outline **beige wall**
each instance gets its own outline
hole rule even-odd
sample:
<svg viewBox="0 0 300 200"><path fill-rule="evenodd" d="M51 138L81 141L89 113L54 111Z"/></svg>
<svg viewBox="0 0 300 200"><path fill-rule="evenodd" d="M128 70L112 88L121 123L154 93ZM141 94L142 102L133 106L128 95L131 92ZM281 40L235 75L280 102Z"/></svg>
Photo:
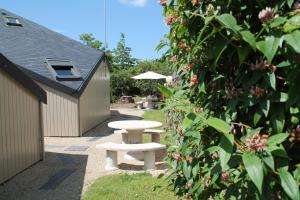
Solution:
<svg viewBox="0 0 300 200"><path fill-rule="evenodd" d="M78 99L67 95L42 84L38 84L47 92L47 105L43 103L42 109L43 107L43 116L44 136L61 136L66 137L73 136L80 136L79 132L78 103Z"/></svg>
<svg viewBox="0 0 300 200"><path fill-rule="evenodd" d="M80 124L81 134L82 134L94 127L106 119L110 117L110 86L109 88L110 80L110 76L108 68L106 64L103 61L101 65L97 70L91 79L89 83L85 89L79 101L80 113Z"/></svg>
<svg viewBox="0 0 300 200"><path fill-rule="evenodd" d="M42 149L40 141L42 136L39 118L40 112L40 105L39 100L8 75L0 68L0 184L41 159Z"/></svg>

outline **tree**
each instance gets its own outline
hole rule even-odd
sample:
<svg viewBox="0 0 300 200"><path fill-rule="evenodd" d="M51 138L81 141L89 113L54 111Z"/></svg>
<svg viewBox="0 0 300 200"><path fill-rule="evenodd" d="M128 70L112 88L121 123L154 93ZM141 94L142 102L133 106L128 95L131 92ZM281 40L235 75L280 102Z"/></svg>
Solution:
<svg viewBox="0 0 300 200"><path fill-rule="evenodd" d="M113 48L114 57L113 62L113 66L118 68L121 69L132 67L136 65L136 62L137 60L131 56L131 53L132 49L126 46L125 41L125 34L123 33L121 33L121 37L119 42L118 43L116 48L114 50Z"/></svg>
<svg viewBox="0 0 300 200"><path fill-rule="evenodd" d="M91 33L88 34L86 33L80 35L80 40L83 41L84 44L98 50L105 52L107 58L109 62L112 62L113 58L113 55L111 50L107 49L103 43L95 38Z"/></svg>
<svg viewBox="0 0 300 200"><path fill-rule="evenodd" d="M105 48L102 42L101 42L94 37L93 34L89 33L85 33L80 35L80 40L83 41L84 44L98 50L105 51Z"/></svg>

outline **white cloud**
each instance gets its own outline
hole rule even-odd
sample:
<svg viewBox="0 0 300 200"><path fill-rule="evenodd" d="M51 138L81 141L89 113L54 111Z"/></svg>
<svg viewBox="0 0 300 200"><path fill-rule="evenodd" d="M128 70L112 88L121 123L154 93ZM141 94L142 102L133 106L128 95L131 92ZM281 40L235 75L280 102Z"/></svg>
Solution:
<svg viewBox="0 0 300 200"><path fill-rule="evenodd" d="M148 0L119 0L121 3L137 7L144 7L146 5L147 1Z"/></svg>

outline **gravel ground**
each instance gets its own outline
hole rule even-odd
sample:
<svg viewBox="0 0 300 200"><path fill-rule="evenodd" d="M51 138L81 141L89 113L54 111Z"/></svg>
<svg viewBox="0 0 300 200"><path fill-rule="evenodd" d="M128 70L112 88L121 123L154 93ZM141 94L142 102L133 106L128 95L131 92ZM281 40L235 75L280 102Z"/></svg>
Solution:
<svg viewBox="0 0 300 200"><path fill-rule="evenodd" d="M122 153L118 154L120 166L120 170L109 172L104 170L105 160L105 151L100 151L95 148L96 144L110 141L117 142L121 142L121 135L112 134L113 130L107 127L107 122L112 121L126 119L138 119L143 115L143 111L130 107L123 107L118 109L115 105L111 111L111 116L110 120L106 121L84 135L84 137L76 138L45 137L45 160L39 162L16 176L4 184L0 186L0 200L79 200L88 187L99 177L114 173L120 173L125 171L129 173L137 173L143 171L143 162L131 161L124 162ZM155 176L164 170L164 163L160 161L165 155L165 151L159 151L157 154L157 166L158 170L152 172Z"/></svg>

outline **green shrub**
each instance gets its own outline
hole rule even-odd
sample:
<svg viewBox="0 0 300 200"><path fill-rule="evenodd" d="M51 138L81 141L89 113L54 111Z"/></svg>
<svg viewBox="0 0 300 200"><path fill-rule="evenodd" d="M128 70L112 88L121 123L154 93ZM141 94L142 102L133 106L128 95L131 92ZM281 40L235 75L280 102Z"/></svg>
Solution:
<svg viewBox="0 0 300 200"><path fill-rule="evenodd" d="M300 32L300 4L293 0L244 1L240 0L232 1L215 0L211 1L189 0L161 0L160 2L164 7L166 22L170 27L170 33L158 48L162 48L166 44L170 47L165 56L170 60L181 81L175 89L163 89L166 96L172 96L167 102L167 112L170 126L172 130L174 143L169 149L169 160L171 172L170 180L176 194L187 199L290 199L299 200L300 166L299 148L300 134L300 94L297 87L300 80L300 48L299 44Z"/></svg>
<svg viewBox="0 0 300 200"><path fill-rule="evenodd" d="M168 75L168 69L163 63L156 61L142 61L137 64L137 66L124 69L120 69L114 68L111 74L111 98L112 102L117 101L121 96L126 95L139 95L146 96L150 94L157 94L159 93L158 89L158 85L165 82L162 80L135 80L130 77L149 71L153 71L164 75Z"/></svg>

